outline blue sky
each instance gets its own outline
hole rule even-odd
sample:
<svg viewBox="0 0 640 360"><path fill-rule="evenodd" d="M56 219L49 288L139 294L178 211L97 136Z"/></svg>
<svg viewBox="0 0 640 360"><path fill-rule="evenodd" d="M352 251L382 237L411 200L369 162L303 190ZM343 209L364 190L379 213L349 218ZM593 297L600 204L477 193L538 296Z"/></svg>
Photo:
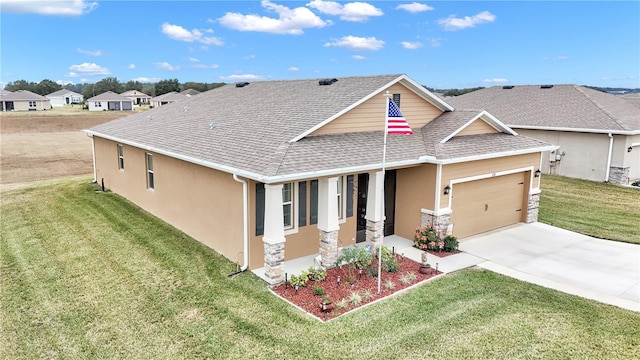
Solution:
<svg viewBox="0 0 640 360"><path fill-rule="evenodd" d="M634 1L373 1L339 2L318 0L296 1L175 1L1 0L0 5L1 42L0 84L23 79L35 83L47 78L60 83L93 83L107 77L115 77L122 82L133 80L148 82L177 78L181 82L229 82L404 73L423 85L439 88L459 88L513 84L571 84L617 87L640 87L640 1Z"/></svg>

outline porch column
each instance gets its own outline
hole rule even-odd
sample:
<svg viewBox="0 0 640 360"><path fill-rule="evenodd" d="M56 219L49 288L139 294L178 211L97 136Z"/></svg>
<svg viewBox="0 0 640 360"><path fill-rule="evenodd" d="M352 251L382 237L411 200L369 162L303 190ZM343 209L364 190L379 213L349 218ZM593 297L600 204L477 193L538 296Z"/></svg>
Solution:
<svg viewBox="0 0 640 360"><path fill-rule="evenodd" d="M526 223L530 223L537 222L538 220L539 207L540 193L540 189L535 189L530 191L528 198L528 206L527 210Z"/></svg>
<svg viewBox="0 0 640 360"><path fill-rule="evenodd" d="M264 257L265 275L269 284L278 284L284 282L284 275L283 266L285 251L284 245L286 240L284 234L284 220L282 201L282 193L283 185L271 185L265 184L265 204L264 227L264 234L263 238L264 246Z"/></svg>
<svg viewBox="0 0 640 360"><path fill-rule="evenodd" d="M384 236L383 230L384 220L384 212L383 208L384 204L384 178L383 173L381 171L369 173L369 179L367 193L367 206L365 218L367 222L366 229L366 241L371 243L375 247L382 243L382 240Z"/></svg>
<svg viewBox="0 0 640 360"><path fill-rule="evenodd" d="M337 261L339 220L338 211L337 195L338 177L322 178L318 181L318 226L319 232L319 250L323 267L332 266Z"/></svg>

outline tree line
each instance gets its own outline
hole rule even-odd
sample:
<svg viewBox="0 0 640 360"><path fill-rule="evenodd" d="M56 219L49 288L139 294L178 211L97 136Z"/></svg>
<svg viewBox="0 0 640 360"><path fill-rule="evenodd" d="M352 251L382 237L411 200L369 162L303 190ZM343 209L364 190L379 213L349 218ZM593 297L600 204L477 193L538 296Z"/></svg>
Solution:
<svg viewBox="0 0 640 360"><path fill-rule="evenodd" d="M93 84L88 83L78 84L68 84L63 86L49 79L45 79L39 82L31 82L24 80L19 80L10 82L3 88L8 91L27 90L40 95L44 96L64 88L81 94L87 99L105 92L110 91L118 94L124 92L132 90L136 90L153 97L165 94L173 91L178 92L189 89L193 89L202 92L224 85L226 83L215 83L187 82L180 84L178 79L174 79L162 80L156 83L142 83L138 81L133 81L121 82L115 77L107 77Z"/></svg>

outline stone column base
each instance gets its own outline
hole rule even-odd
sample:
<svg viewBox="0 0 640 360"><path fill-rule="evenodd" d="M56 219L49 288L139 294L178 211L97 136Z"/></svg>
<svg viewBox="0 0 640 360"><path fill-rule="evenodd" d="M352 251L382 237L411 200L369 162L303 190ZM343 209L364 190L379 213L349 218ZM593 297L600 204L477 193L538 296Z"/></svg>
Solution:
<svg viewBox="0 0 640 360"><path fill-rule="evenodd" d="M617 184L626 185L630 184L630 167L620 167L610 166L609 183Z"/></svg>
<svg viewBox="0 0 640 360"><path fill-rule="evenodd" d="M283 267L285 251L284 242L275 243L271 243L264 241L264 255L265 275L269 284L272 285L283 283L285 281Z"/></svg>
<svg viewBox="0 0 640 360"><path fill-rule="evenodd" d="M367 220L366 227L366 241L372 245L374 249L375 248L382 243L384 235L383 232L383 224L384 226L383 220L375 221Z"/></svg>
<svg viewBox="0 0 640 360"><path fill-rule="evenodd" d="M446 235L447 229L451 222L451 214L449 213L440 215L436 215L428 213L423 211L421 218L421 227L425 227L425 226L429 225L435 228L437 233L440 238L444 238Z"/></svg>
<svg viewBox="0 0 640 360"><path fill-rule="evenodd" d="M322 266L325 268L331 267L336 263L338 254L338 230L333 231L329 231L319 230L319 237L320 239L319 250L321 257Z"/></svg>
<svg viewBox="0 0 640 360"><path fill-rule="evenodd" d="M539 193L535 193L533 194L529 194L528 201L526 220L526 223L531 223L536 222L538 221L539 203Z"/></svg>

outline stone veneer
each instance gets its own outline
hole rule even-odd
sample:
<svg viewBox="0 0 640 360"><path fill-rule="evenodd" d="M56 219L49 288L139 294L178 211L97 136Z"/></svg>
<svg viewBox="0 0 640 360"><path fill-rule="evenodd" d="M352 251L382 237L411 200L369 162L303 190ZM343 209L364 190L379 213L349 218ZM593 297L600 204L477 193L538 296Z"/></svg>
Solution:
<svg viewBox="0 0 640 360"><path fill-rule="evenodd" d="M319 230L319 237L320 239L319 250L321 257L321 262L323 267L326 268L333 266L337 261L338 243L338 230L333 231L329 231Z"/></svg>
<svg viewBox="0 0 640 360"><path fill-rule="evenodd" d="M279 284L284 282L284 274L283 267L285 251L285 242L273 243L274 244L264 241L264 248L265 274L268 283L272 285Z"/></svg>
<svg viewBox="0 0 640 360"><path fill-rule="evenodd" d="M384 226L383 220L375 221L367 220L366 227L366 241L372 245L374 249L382 242L383 238L383 224Z"/></svg>
<svg viewBox="0 0 640 360"><path fill-rule="evenodd" d="M538 220L539 202L540 198L540 194L539 193L535 193L533 194L529 194L528 201L526 220L526 223L530 223L537 222Z"/></svg>
<svg viewBox="0 0 640 360"><path fill-rule="evenodd" d="M630 167L620 167L610 166L609 183L627 185L630 183Z"/></svg>
<svg viewBox="0 0 640 360"><path fill-rule="evenodd" d="M429 225L436 228L437 233L442 239L446 236L447 229L451 222L451 214L445 214L437 216L432 214L422 212L421 221L421 227L425 227L425 226Z"/></svg>

